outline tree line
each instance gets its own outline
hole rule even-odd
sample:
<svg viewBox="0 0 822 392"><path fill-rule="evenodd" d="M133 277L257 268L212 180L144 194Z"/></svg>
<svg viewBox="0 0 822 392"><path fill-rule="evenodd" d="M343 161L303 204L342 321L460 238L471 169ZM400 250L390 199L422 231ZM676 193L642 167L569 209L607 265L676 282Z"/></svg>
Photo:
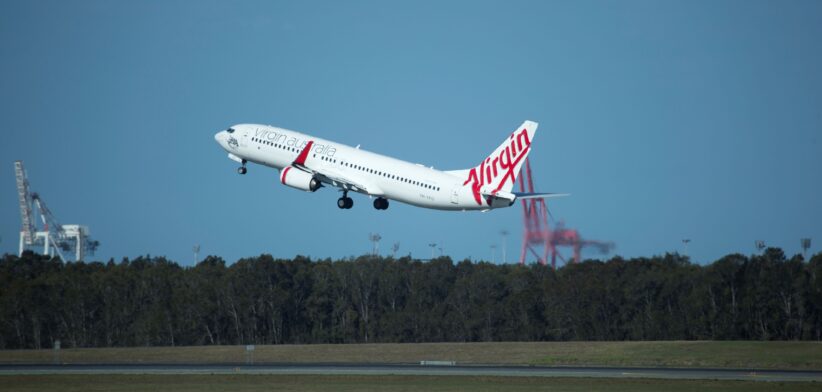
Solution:
<svg viewBox="0 0 822 392"><path fill-rule="evenodd" d="M166 258L146 256L123 261L65 263L26 251L21 257L6 254L0 261L0 349L49 348L58 338L64 347L153 346L249 344L613 340L822 340L822 252L807 261L799 254L788 259L780 248L768 248L760 255L731 254L707 265L694 264L679 254L630 259L590 260L553 269L539 265L500 265L466 260L456 263L446 256L427 261L364 256L340 260L275 259L268 255L241 259L228 266L222 258L210 256L192 267L182 267Z"/></svg>

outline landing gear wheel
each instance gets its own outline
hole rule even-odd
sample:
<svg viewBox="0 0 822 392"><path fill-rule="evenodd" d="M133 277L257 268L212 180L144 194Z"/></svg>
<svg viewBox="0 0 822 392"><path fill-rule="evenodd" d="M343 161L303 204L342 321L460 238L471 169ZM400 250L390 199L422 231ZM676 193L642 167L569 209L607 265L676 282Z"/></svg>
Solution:
<svg viewBox="0 0 822 392"><path fill-rule="evenodd" d="M353 199L347 196L347 191L344 191L342 197L338 199L337 204L338 208L343 209L348 209L352 208L353 204Z"/></svg>
<svg viewBox="0 0 822 392"><path fill-rule="evenodd" d="M238 174L242 175L246 174L247 170L245 166L242 166L237 169Z"/></svg>
<svg viewBox="0 0 822 392"><path fill-rule="evenodd" d="M384 210L388 208L389 204L388 200L383 198L378 198L374 200L374 208L378 210Z"/></svg>

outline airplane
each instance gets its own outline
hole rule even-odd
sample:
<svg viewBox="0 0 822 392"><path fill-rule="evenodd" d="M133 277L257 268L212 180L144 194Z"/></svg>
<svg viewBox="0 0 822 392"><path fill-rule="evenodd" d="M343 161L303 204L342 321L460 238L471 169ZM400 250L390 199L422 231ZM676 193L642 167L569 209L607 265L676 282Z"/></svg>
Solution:
<svg viewBox="0 0 822 392"><path fill-rule="evenodd" d="M519 199L556 197L567 195L554 193L519 193L512 190L523 163L529 152L539 123L526 120L477 166L469 169L444 171L378 154L338 143L282 128L256 124L237 124L215 134L215 140L227 152L230 159L242 165L237 170L242 176L248 172L246 166L249 162L278 169L281 184L307 192L314 192L325 186L337 188L343 192L336 205L341 209L351 209L354 203L348 192L360 193L374 198L373 205L377 210L387 210L390 200L430 209L460 211L478 210L485 211L512 206Z"/></svg>

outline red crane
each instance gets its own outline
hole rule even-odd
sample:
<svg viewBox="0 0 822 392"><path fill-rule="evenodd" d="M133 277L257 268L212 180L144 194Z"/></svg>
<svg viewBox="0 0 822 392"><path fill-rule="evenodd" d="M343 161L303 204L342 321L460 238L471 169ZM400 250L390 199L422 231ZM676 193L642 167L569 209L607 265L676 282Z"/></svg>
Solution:
<svg viewBox="0 0 822 392"><path fill-rule="evenodd" d="M547 265L547 261L550 255L552 268L556 269L556 260L558 256L564 263L568 262L556 248L564 246L573 248L573 258L570 262L579 262L582 248L587 247L594 248L604 255L614 248L614 243L582 239L577 229L566 229L561 221L553 229L549 226L549 214L545 200L541 199L522 199L524 222L522 247L521 251L520 264L525 264L528 251L532 253L542 265ZM526 158L525 165L525 173L521 173L519 184L521 192L535 193L530 162ZM542 248L542 253L537 252L538 247Z"/></svg>

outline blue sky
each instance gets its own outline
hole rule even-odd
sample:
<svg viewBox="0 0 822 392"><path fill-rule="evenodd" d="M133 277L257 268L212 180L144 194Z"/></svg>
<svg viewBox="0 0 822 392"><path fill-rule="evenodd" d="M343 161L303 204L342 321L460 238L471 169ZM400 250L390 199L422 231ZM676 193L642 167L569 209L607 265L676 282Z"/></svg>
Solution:
<svg viewBox="0 0 822 392"><path fill-rule="evenodd" d="M273 124L439 168L458 169L475 166L526 118L541 122L531 157L539 190L573 193L550 203L551 212L588 238L615 241L616 253L630 258L683 250L681 239L692 238L689 253L697 263L709 262L731 252L753 253L757 238L795 254L801 237L812 237L814 253L822 243L822 71L822 2L814 1L317 2L187 1L3 1L0 5L0 114L3 124L0 152L0 252L16 252L20 222L14 185L13 160L24 159L33 190L39 192L62 223L87 224L102 245L96 259L164 255L185 264L192 264L192 244L229 260L271 252L276 257L343 257L367 253L369 232L381 233L383 254L397 241L402 255L430 257L429 242L440 242L453 258L489 259L503 229L511 231L507 244L509 263L519 255L522 213L520 207L478 214L431 211L394 203L388 211L377 211L359 194L352 210L336 209L337 193L327 188L310 195L279 185L275 170L252 166L243 178L213 140L214 132L240 122Z"/></svg>

